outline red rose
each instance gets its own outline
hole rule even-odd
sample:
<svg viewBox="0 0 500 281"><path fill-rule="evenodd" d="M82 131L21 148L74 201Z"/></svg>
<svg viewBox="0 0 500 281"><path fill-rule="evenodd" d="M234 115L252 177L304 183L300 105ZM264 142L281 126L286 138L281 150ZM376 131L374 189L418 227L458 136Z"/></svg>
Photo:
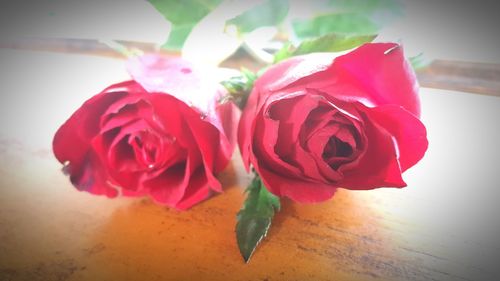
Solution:
<svg viewBox="0 0 500 281"><path fill-rule="evenodd" d="M206 79L203 72L184 60L151 55L137 58L129 61L129 71L134 80L113 85L86 101L58 130L53 141L53 151L59 161L66 164L65 169L75 187L93 194L104 195L114 197L121 193L126 196L138 196L149 195L158 203L181 209L186 209L208 197L211 190L221 192L221 185L213 175L223 170L230 160L234 145L235 128L238 111L232 103L218 104L219 99L226 93L217 82Z"/></svg>
<svg viewBox="0 0 500 281"><path fill-rule="evenodd" d="M292 58L270 68L256 82L240 121L238 136L239 145L247 170L251 163L268 189L277 196L286 196L298 202L319 202L331 198L338 187L350 189L371 189L379 187L406 187L401 174L420 160L427 149L426 129L419 119L420 107L417 82L411 67L404 58L402 48L395 44L365 44L352 52L334 59L330 54L315 54Z"/></svg>

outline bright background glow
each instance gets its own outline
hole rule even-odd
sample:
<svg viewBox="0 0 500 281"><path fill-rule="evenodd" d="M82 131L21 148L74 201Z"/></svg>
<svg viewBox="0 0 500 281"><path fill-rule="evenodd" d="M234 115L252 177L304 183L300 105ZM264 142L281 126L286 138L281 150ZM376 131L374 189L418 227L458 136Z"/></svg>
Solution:
<svg viewBox="0 0 500 281"><path fill-rule="evenodd" d="M10 244L2 240L20 262L28 256L43 261L61 244L70 251L99 239L104 231L96 226L108 225L108 233L119 233L107 243L132 260L142 259L143 274L151 273L150 262L160 271L165 268L165 256L172 252L157 250L186 245L165 239L151 239L156 226L167 217L178 227L168 234L175 240L186 227L186 218L155 206L134 204L139 201L111 201L74 191L51 153L51 141L56 130L84 101L112 83L128 79L122 60L79 55L0 49L0 190L1 221L0 236L12 239ZM279 242L265 244L276 249L289 249L290 240L278 240L290 231L303 232L302 218L318 218L342 229L338 233L333 231L327 233L345 240L331 246L356 253L364 248L348 239L365 242L348 236L350 232L367 234L380 240L384 250L402 253L401 247L412 247L406 258L409 264L455 273L473 280L478 279L473 270L498 273L500 226L499 184L500 150L500 98L424 88L421 90L423 119L428 131L430 146L425 158L403 175L409 187L402 189L380 189L368 192L340 191L333 200L319 206L291 206L301 220L291 217L275 227L273 239ZM18 36L133 40L162 44L168 35L169 25L147 1L45 1L29 4L23 1L11 2L10 6L0 9L0 39ZM406 1L406 16L389 26L378 40L401 40L408 54L415 55L421 52L431 58L500 63L497 10L486 4L444 1ZM249 181L236 157L229 173L238 187L201 205L197 211L186 215L203 222L193 227L200 233L204 231L208 238L191 240L216 251L204 252L214 259L198 260L198 264L227 262L217 254L225 255L232 260L239 258L233 239L231 220L242 201L241 188ZM213 36L193 38L187 51L193 59L211 63L219 60L226 54L212 52L235 49L234 37L224 41L216 40ZM135 244L123 238L141 236L141 228L135 233L137 223L152 231L144 234L150 244ZM189 261L202 256L194 242L184 256ZM275 258L292 263L296 255L303 254L295 248L289 253ZM253 41L262 43L274 30L260 30ZM255 264L264 273L271 264L264 258L262 264L256 257ZM203 223L218 219L226 224L208 229ZM213 24L221 28L219 20L199 27L200 37ZM281 254L261 248L259 254L266 258ZM83 229L87 235L77 236L75 229ZM332 270L331 264L318 264L325 270ZM392 260L385 257L371 258L376 261ZM91 227L79 225L74 221L90 223ZM346 218L339 215L347 205ZM380 254L372 248L368 248L372 255ZM220 205L232 210L230 216ZM320 242L313 239L307 241L315 245ZM204 50L209 53L197 52L197 46ZM4 214L17 214L14 218Z"/></svg>

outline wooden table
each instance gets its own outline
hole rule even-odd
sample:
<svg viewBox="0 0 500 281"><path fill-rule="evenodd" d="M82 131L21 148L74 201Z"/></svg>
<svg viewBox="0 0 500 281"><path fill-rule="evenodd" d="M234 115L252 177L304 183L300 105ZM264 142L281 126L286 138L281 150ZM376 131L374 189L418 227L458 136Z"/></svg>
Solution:
<svg viewBox="0 0 500 281"><path fill-rule="evenodd" d="M106 86L127 77L121 60L91 56L0 49L1 72L0 127L0 280L308 280L500 280L499 214L500 160L500 98L424 88L422 92L423 119L428 128L430 147L424 159L404 175L409 186L404 189L381 189L370 191L357 191L340 190L333 199L321 204L305 205L284 201L282 210L276 217L268 236L257 250L249 264L244 263L238 251L234 233L235 215L244 200L243 190L251 178L243 170L239 155L235 154L232 163L220 177L226 191L184 213L156 205L149 199L107 199L76 191L61 172L61 166L52 155L50 143L55 130L83 101Z"/></svg>

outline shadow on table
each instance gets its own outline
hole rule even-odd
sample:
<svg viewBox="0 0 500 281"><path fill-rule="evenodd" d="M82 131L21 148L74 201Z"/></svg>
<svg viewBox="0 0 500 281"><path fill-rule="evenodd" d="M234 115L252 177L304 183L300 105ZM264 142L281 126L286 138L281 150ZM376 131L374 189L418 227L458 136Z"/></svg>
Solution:
<svg viewBox="0 0 500 281"><path fill-rule="evenodd" d="M127 280L145 279L150 280L224 280L328 280L335 276L342 280L354 277L368 279L381 277L402 278L404 273L401 265L396 263L397 258L394 252L391 239L380 225L379 215L371 206L368 197L360 197L354 192L340 190L333 200L320 204L300 205L287 200L283 200L283 209L276 216L269 234L257 249L249 264L244 264L237 247L234 230L236 220L235 216L243 200L243 187L229 184L224 193L208 200L186 212L181 212L156 205L149 200L140 200L135 203L117 210L109 220L92 239L95 249L88 252L87 272L82 272L83 276ZM241 179L231 178L234 173L230 172L222 176L221 181L234 184Z"/></svg>

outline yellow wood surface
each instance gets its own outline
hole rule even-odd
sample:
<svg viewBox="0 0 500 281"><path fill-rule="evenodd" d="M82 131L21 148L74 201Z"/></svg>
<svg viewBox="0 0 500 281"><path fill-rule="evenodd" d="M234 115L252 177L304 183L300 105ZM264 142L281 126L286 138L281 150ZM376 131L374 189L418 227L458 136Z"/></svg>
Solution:
<svg viewBox="0 0 500 281"><path fill-rule="evenodd" d="M500 247L498 242L500 225L499 207L500 125L500 98L428 89L422 89L423 118L428 128L430 147L423 161L403 175L409 186L403 189L381 189L370 191L339 190L332 200L319 204L301 205L283 199L283 210L277 214L268 236L258 248L249 264L244 263L237 248L234 231L235 217L244 199L243 190L250 180L236 154L230 166L219 176L226 191L183 213L156 205L150 199L106 199L75 190L61 171L61 166L53 157L50 145L55 130L83 101L106 86L127 77L121 61L81 55L67 55L24 51L0 50L1 71L0 84L0 280L308 280L499 280Z"/></svg>

